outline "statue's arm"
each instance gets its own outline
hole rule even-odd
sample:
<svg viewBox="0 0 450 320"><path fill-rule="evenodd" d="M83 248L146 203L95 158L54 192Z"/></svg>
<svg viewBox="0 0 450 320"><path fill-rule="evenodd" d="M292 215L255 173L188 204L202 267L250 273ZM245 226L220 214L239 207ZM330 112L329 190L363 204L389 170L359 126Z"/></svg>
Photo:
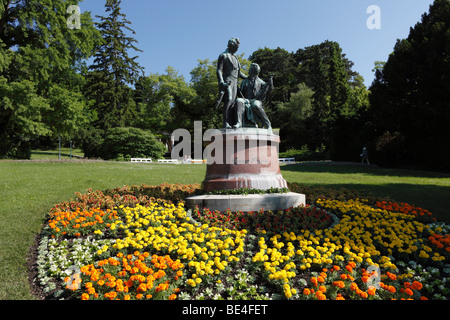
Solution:
<svg viewBox="0 0 450 320"><path fill-rule="evenodd" d="M239 78L244 79L244 80L248 78L248 76L243 73L242 72L242 67L238 59L239 71Z"/></svg>
<svg viewBox="0 0 450 320"><path fill-rule="evenodd" d="M273 81L271 77L267 83L261 80L260 79L261 88L257 95L257 99L263 101L266 99L268 92L272 90L273 88Z"/></svg>
<svg viewBox="0 0 450 320"><path fill-rule="evenodd" d="M247 75L243 74L241 70L240 69L240 74L239 75L241 79L246 79L249 77Z"/></svg>
<svg viewBox="0 0 450 320"><path fill-rule="evenodd" d="M224 60L224 56L222 55L220 56L219 57L217 67L217 74L219 85L221 85L225 84L223 77L223 72Z"/></svg>

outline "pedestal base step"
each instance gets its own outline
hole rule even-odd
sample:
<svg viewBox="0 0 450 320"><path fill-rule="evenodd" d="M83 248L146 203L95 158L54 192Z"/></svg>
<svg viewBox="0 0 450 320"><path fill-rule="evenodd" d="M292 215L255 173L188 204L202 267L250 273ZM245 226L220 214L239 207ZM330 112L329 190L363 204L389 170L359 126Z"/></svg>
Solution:
<svg viewBox="0 0 450 320"><path fill-rule="evenodd" d="M274 211L279 210L284 210L293 207L297 207L302 205L306 205L306 199L305 195L291 192L290 193L280 194L260 194L238 195L205 195L186 198L186 205L187 209L194 209L197 205L201 211L204 208L208 208L213 211L224 211L229 209L233 212L241 211L245 212L254 211L258 211L262 209Z"/></svg>

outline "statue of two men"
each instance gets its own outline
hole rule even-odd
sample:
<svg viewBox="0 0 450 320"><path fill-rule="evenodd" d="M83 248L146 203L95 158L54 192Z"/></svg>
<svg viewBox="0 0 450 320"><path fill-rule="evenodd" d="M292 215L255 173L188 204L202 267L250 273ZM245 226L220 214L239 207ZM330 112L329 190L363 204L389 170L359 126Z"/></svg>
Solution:
<svg viewBox="0 0 450 320"><path fill-rule="evenodd" d="M266 114L263 107L263 103L269 91L273 89L273 82L271 78L268 83L261 80L258 76L260 72L260 67L254 63L250 66L249 76L244 75L241 71L241 66L238 59L235 55L241 42L236 37L229 40L227 50L220 55L218 60L217 73L220 93L216 106L220 105L221 101L224 101L223 114L223 127L226 129L248 127L257 127L258 122L262 123L263 127L271 130L271 123ZM245 79L239 89L238 87L238 79Z"/></svg>

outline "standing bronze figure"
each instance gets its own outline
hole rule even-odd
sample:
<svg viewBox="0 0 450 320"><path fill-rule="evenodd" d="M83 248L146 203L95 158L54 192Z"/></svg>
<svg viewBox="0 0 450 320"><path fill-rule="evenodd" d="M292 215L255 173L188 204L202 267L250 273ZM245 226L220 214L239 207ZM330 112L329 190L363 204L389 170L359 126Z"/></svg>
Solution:
<svg viewBox="0 0 450 320"><path fill-rule="evenodd" d="M235 128L239 127L239 121L236 117L235 103L238 92L238 78L245 79L248 77L241 72L241 66L238 59L235 55L239 48L240 42L238 38L233 38L229 40L227 50L220 55L218 59L217 72L220 94L216 105L220 105L221 99L224 103L223 112L223 127L227 129Z"/></svg>

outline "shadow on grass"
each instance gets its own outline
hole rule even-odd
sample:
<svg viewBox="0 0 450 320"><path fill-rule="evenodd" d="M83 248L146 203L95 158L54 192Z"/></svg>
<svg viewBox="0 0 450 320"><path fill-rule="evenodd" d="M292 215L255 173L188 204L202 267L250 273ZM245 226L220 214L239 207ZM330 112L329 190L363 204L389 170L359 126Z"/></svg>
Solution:
<svg viewBox="0 0 450 320"><path fill-rule="evenodd" d="M299 172L345 174L362 174L378 176L403 177L432 178L450 178L450 173L446 173L427 171L420 171L403 169L379 167L375 166L362 165L358 163L347 163L325 162L306 162L295 164L282 166L283 171Z"/></svg>
<svg viewBox="0 0 450 320"><path fill-rule="evenodd" d="M32 158L34 156L40 156L39 158L49 157L54 158L58 158L59 156L59 152L57 151L33 151L31 154ZM83 157L72 153L72 155L70 155L70 153L61 152L61 157L63 157L70 158L70 157L78 159L83 158Z"/></svg>

